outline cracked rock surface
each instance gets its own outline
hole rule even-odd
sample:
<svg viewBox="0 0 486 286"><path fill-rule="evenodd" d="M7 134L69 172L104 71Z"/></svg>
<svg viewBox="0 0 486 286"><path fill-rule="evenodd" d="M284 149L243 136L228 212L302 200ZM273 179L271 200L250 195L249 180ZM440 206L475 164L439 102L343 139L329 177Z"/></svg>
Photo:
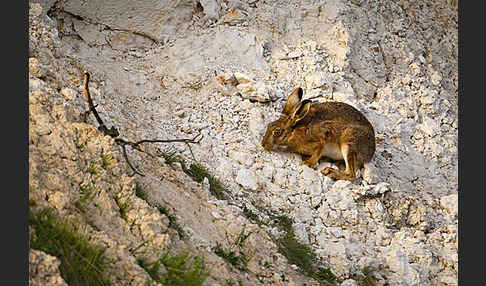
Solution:
<svg viewBox="0 0 486 286"><path fill-rule="evenodd" d="M366 267L372 267L378 285L457 285L458 257L457 252L458 198L457 153L458 53L457 8L448 1L301 1L300 6L289 0L269 1L210 0L200 1L106 1L54 1L31 1L29 13L29 198L41 206L52 206L62 217L75 218L86 226L91 240L107 247L106 255L111 262L110 276L115 285L146 285L149 275L135 261L141 252L154 260L168 249L188 249L197 254L204 254L212 272L204 285L222 285L241 282L245 285L318 285L317 281L296 270L278 250L274 237L279 231L274 225L254 223L245 216L244 209L248 208L267 222L269 213L289 216L297 239L311 246L321 266L328 267L340 280L341 285L359 285L355 275L361 275ZM373 160L360 171L356 182L336 181L320 174L321 169L335 164L321 160L316 170L302 165L300 155L281 150L264 151L260 144L266 125L278 117L288 94L297 86L303 87L304 97L319 101L341 101L353 105L367 117L375 128L377 146ZM82 70L91 72L90 94L107 126L116 126L124 138L131 140L189 138L201 133L203 139L190 147L181 143L146 145L151 153L176 153L188 161L195 159L227 187L229 199L219 201L210 191L208 178L198 184L186 174L179 163L169 164L163 159L128 149L128 159L144 176L134 175L113 139L98 132L95 118L81 116L88 108L83 95ZM241 233L250 234L240 250L251 258L245 271L234 268L210 250L218 243L229 249ZM30 265L43 265L36 275L64 283L55 270L56 261L47 255L31 249ZM169 217L157 210L157 205L165 206L173 214L188 236L182 240L170 225ZM89 204L80 207L81 187L90 186L97 194ZM137 185L147 191L147 201L135 195ZM125 216L121 216L117 203L128 203ZM146 241L137 254L129 251Z"/></svg>

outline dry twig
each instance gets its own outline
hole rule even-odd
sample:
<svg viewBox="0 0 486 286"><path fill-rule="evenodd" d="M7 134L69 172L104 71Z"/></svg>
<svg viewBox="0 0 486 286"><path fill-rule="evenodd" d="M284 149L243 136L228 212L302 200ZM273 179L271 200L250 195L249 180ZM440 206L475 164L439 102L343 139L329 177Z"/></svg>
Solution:
<svg viewBox="0 0 486 286"><path fill-rule="evenodd" d="M91 97L89 93L89 89L88 87L90 76L88 71L84 71L84 92L89 108L89 109L85 114L93 113L99 125L98 130L111 137L115 139L115 143L122 147L123 155L129 166L135 173L144 176L144 175L135 168L129 161L126 149L127 145L136 150L149 155L155 158L155 156L146 151L141 149L140 145L144 143L169 143L178 142L185 143L188 147L194 160L195 158L191 148L189 144L197 144L201 141L202 137L200 132L192 138L172 139L163 140L159 139L147 139L141 140L137 142L133 142L120 138L116 138L120 135L118 131L113 125L109 130L106 126L96 110L96 106L94 105Z"/></svg>

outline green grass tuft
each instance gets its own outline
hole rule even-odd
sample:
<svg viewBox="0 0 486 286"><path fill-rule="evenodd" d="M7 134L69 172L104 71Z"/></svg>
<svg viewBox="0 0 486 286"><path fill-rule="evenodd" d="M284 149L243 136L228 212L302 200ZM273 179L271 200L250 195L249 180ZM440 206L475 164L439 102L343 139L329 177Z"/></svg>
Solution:
<svg viewBox="0 0 486 286"><path fill-rule="evenodd" d="M252 233L252 232L247 233L249 234L245 234L245 229L243 229L238 235L235 242L235 246L242 247L244 242Z"/></svg>
<svg viewBox="0 0 486 286"><path fill-rule="evenodd" d="M145 258L139 257L138 259L137 257L137 262L139 265L141 267L146 271L153 280L158 281L161 279L159 272L160 264L161 266L161 262L162 261L158 260L152 263L149 263Z"/></svg>
<svg viewBox="0 0 486 286"><path fill-rule="evenodd" d="M128 200L127 202L121 203L119 198L115 196L114 198L116 203L119 208L120 213L121 217L125 220L127 219L126 215L126 211L129 206Z"/></svg>
<svg viewBox="0 0 486 286"><path fill-rule="evenodd" d="M251 221L258 224L261 224L262 222L259 218L259 216L255 213L246 207L246 205L244 205L243 209L243 213L245 217L246 217Z"/></svg>
<svg viewBox="0 0 486 286"><path fill-rule="evenodd" d="M89 165L88 169L87 167L87 172L91 174L92 175L98 174L96 173L98 172L96 164L93 162L92 161Z"/></svg>
<svg viewBox="0 0 486 286"><path fill-rule="evenodd" d="M191 164L188 168L183 158L177 155L176 156L174 151L173 153L161 153L167 164L171 164L179 161L184 172L197 182L201 183L207 176L210 186L210 193L220 200L224 200L228 199L227 189L221 181L210 174L208 170L201 165L197 163Z"/></svg>
<svg viewBox="0 0 486 286"><path fill-rule="evenodd" d="M224 200L228 199L227 191L225 187L220 180L211 175L208 170L199 164L195 163L196 164L191 164L189 169L183 170L196 181L200 183L205 179L203 178L208 178L210 186L210 193L220 200Z"/></svg>
<svg viewBox="0 0 486 286"><path fill-rule="evenodd" d="M329 285L331 286L335 285L339 282L338 278L334 275L330 269L321 267L316 267L317 261L315 253L312 250L309 245L302 243L296 238L292 225L293 225L293 221L290 217L283 215L278 216L272 215L271 217L274 219L279 229L284 232L283 236L277 239L278 251L286 257L289 263L297 265L304 274L317 280L325 285Z"/></svg>
<svg viewBox="0 0 486 286"><path fill-rule="evenodd" d="M113 157L109 154L106 154L102 155L102 157L101 166L106 170L110 167L111 163L110 161L112 158Z"/></svg>
<svg viewBox="0 0 486 286"><path fill-rule="evenodd" d="M175 151L171 153L162 153L163 158L165 159L166 163L170 165L171 164L176 162L180 162L182 166L183 163L184 165L184 162L182 158L180 156L176 155L175 156L176 152Z"/></svg>
<svg viewBox="0 0 486 286"><path fill-rule="evenodd" d="M210 272L206 267L205 262L203 257L199 256L192 258L188 252L183 253L172 256L167 253L157 260L149 264L144 258L139 258L137 261L140 266L145 269L152 279L164 285L179 286L198 286L202 285L206 278L209 276ZM161 265L165 266L166 272L162 274L160 270Z"/></svg>
<svg viewBox="0 0 486 286"><path fill-rule="evenodd" d="M107 276L107 268L108 264L104 256L105 248L91 244L87 238L77 232L73 225L69 224L67 220L62 220L55 216L51 209L44 209L36 212L29 210L29 224L33 229L33 233L30 234L30 248L43 251L60 259L61 263L59 267L62 278L70 285L112 285Z"/></svg>
<svg viewBox="0 0 486 286"><path fill-rule="evenodd" d="M173 214L171 214L167 208L158 204L155 205L157 208L161 214L163 214L167 216L169 220L169 227L172 228L177 231L178 234L180 239L184 239L186 238L186 234L181 226L177 223L176 218ZM135 195L140 198L146 201L148 204L153 206L152 204L148 202L148 198L147 193L141 185L137 182L136 181Z"/></svg>
<svg viewBox="0 0 486 286"><path fill-rule="evenodd" d="M135 191L135 195L141 199L147 201L148 197L147 198L147 193L141 185L137 182L136 181Z"/></svg>
<svg viewBox="0 0 486 286"><path fill-rule="evenodd" d="M167 208L163 206L157 205L157 208L161 214L163 214L167 216L169 220L169 227L172 228L177 231L178 234L180 239L185 239L186 235L182 227L177 223L176 218L173 214L171 214Z"/></svg>
<svg viewBox="0 0 486 286"><path fill-rule="evenodd" d="M75 203L75 204L80 210L85 211L87 207L87 205L94 197L95 193L93 187L89 185L85 184L84 185L80 185L80 190L81 196Z"/></svg>
<svg viewBox="0 0 486 286"><path fill-rule="evenodd" d="M247 259L245 255L240 253L242 255L237 255L234 251L225 249L218 243L212 249L214 253L238 269L244 271L246 270L248 260Z"/></svg>
<svg viewBox="0 0 486 286"><path fill-rule="evenodd" d="M315 254L310 249L309 245L301 243L297 240L292 230L289 232L285 233L285 235L277 240L279 246L278 251L284 255L288 260L290 264L294 264L298 266L304 273L308 275L313 272L313 263L315 258Z"/></svg>
<svg viewBox="0 0 486 286"><path fill-rule="evenodd" d="M293 233L293 227L292 229L293 221L290 217L289 217L285 215L279 215L281 216L276 216L272 217L277 221L277 226L283 231L288 233L291 232Z"/></svg>
<svg viewBox="0 0 486 286"><path fill-rule="evenodd" d="M362 271L363 275L359 275L358 277L353 277L354 279L358 281L358 285L361 286L374 286L378 285L377 281L376 280L373 276L373 273L377 270L373 267L371 266L367 266L362 269Z"/></svg>
<svg viewBox="0 0 486 286"><path fill-rule="evenodd" d="M329 285L334 285L338 283L339 282L337 278L333 272L328 268L319 267L319 269L315 272L313 272L311 276L320 281L325 281L330 282L327 284L332 283Z"/></svg>

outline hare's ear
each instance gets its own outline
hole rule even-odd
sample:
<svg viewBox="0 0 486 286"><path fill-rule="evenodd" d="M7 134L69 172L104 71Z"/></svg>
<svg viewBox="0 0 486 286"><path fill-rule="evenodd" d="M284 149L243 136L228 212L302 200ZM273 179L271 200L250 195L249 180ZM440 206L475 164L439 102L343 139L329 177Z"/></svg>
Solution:
<svg viewBox="0 0 486 286"><path fill-rule="evenodd" d="M307 115L310 109L312 102L312 101L307 99L303 101L297 105L292 113L290 118L291 122L291 126L293 126L295 125Z"/></svg>
<svg viewBox="0 0 486 286"><path fill-rule="evenodd" d="M303 95L303 91L302 88L298 87L289 95L283 109L283 113L289 116L293 113L292 112L296 106L300 103L301 100Z"/></svg>

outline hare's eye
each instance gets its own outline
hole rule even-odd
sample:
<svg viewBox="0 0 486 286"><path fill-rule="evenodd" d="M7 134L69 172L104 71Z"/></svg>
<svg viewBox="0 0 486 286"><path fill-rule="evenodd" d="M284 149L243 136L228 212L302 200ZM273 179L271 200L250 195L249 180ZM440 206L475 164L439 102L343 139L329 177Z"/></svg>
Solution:
<svg viewBox="0 0 486 286"><path fill-rule="evenodd" d="M277 129L273 131L273 134L276 136L280 136L282 134L282 130L281 129Z"/></svg>

